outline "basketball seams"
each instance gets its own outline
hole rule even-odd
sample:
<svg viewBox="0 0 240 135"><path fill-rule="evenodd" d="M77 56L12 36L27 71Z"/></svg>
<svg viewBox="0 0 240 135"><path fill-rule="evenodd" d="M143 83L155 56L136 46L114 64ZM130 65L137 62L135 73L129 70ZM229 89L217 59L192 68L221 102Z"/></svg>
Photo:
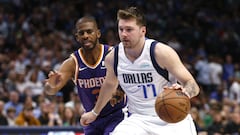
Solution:
<svg viewBox="0 0 240 135"><path fill-rule="evenodd" d="M176 110L186 114L190 113L185 111L184 111L180 108L174 105L170 104L164 104L164 107L167 106L170 106L176 109ZM166 108L167 108L168 107L166 107Z"/></svg>
<svg viewBox="0 0 240 135"><path fill-rule="evenodd" d="M166 104L164 104L164 109L168 116L169 119L170 117L171 121L175 121L174 120L171 116L167 108Z"/></svg>
<svg viewBox="0 0 240 135"><path fill-rule="evenodd" d="M163 120L170 123L175 123L184 119L189 112L191 106L190 99L180 90L167 89L157 95L158 96L155 103L155 109L159 117Z"/></svg>
<svg viewBox="0 0 240 135"><path fill-rule="evenodd" d="M173 92L176 92L178 90L170 90L172 91L166 90L165 89L165 93L166 91L170 91L169 92L164 94L163 93L163 92L159 94L163 97L167 96Z"/></svg>
<svg viewBox="0 0 240 135"><path fill-rule="evenodd" d="M166 112L169 114L168 112L167 106L170 106L176 109L176 110L186 114L190 113L185 111L184 111L180 108L174 105L170 104L164 102L165 100L157 102L156 101L156 105L163 104L162 106L164 106L160 108L157 110L159 113L159 110L163 109L167 110ZM188 107L190 107L188 103L187 106ZM168 98L171 99L173 98ZM185 105L186 105L186 104L185 103ZM170 118L170 115L169 116Z"/></svg>
<svg viewBox="0 0 240 135"><path fill-rule="evenodd" d="M165 112L163 113L168 115L168 119L169 117L173 122L173 119L169 113L167 107L166 109L166 105L164 101L166 101L162 99L164 99L164 97L160 95L161 100L154 105L158 106L159 104L163 104L160 108L156 109L155 107L155 109L158 115L160 112L160 111L164 111Z"/></svg>

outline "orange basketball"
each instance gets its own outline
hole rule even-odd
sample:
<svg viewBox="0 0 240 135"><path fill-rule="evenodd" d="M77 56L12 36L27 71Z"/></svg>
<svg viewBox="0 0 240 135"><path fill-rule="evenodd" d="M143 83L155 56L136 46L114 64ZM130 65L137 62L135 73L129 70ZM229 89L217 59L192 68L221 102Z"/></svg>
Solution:
<svg viewBox="0 0 240 135"><path fill-rule="evenodd" d="M164 89L164 91L159 94L156 99L155 104L155 108L156 112L161 119L169 123L176 123L182 120L186 117L190 110L191 104L190 105L190 100L188 96L180 90Z"/></svg>

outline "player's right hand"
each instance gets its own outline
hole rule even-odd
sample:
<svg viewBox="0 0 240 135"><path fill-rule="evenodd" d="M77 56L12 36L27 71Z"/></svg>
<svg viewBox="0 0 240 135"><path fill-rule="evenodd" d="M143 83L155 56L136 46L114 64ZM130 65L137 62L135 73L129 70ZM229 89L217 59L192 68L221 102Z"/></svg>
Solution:
<svg viewBox="0 0 240 135"><path fill-rule="evenodd" d="M59 72L55 71L50 71L48 75L48 79L46 79L46 84L47 82L49 86L54 89L54 88L58 87L59 84L60 86L61 78L61 74Z"/></svg>
<svg viewBox="0 0 240 135"><path fill-rule="evenodd" d="M47 95L55 95L57 91L61 86L62 85L61 82L62 78L61 77L61 73L54 71L50 71L48 75L48 79L45 80L45 84L44 91Z"/></svg>
<svg viewBox="0 0 240 135"><path fill-rule="evenodd" d="M187 92L185 88L181 85L177 83L176 83L171 86L170 87L166 86L163 88L165 89L169 88L170 89L180 90L184 93L190 98L190 96Z"/></svg>

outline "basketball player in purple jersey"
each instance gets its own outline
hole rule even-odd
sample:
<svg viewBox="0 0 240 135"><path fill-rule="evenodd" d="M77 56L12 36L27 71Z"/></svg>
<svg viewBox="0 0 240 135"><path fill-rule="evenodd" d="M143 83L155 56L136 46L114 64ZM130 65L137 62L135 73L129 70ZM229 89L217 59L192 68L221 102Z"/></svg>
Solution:
<svg viewBox="0 0 240 135"><path fill-rule="evenodd" d="M106 74L106 68L104 63L104 59L111 47L99 43L99 39L101 35L100 31L94 18L86 16L81 18L77 21L75 26L76 30L75 36L77 41L82 47L70 55L70 57L63 62L59 70L60 71L51 71L49 74L49 79L46 80L45 91L48 95L53 95L57 93L66 83L69 79L73 79L78 89L78 94L86 112L93 110L98 97L100 88L105 78ZM123 99L119 104L115 104L113 108L109 102L99 114L92 112L96 117L97 115L97 120L85 127L84 126L84 131L85 135L109 135L113 130L117 124L123 120L124 116L122 109L125 105Z"/></svg>

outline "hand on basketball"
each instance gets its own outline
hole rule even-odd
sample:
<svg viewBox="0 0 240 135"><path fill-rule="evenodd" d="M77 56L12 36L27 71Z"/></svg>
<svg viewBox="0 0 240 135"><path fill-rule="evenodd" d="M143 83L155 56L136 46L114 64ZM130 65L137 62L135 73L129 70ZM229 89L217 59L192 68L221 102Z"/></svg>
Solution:
<svg viewBox="0 0 240 135"><path fill-rule="evenodd" d="M88 113L84 113L81 117L80 122L82 126L87 126L94 121L94 120L98 117L91 112L86 112Z"/></svg>
<svg viewBox="0 0 240 135"><path fill-rule="evenodd" d="M190 98L190 95L187 93L185 88L181 85L177 83L176 83L171 86L170 87L166 86L163 88L165 89L169 88L168 89L180 90L184 93Z"/></svg>

